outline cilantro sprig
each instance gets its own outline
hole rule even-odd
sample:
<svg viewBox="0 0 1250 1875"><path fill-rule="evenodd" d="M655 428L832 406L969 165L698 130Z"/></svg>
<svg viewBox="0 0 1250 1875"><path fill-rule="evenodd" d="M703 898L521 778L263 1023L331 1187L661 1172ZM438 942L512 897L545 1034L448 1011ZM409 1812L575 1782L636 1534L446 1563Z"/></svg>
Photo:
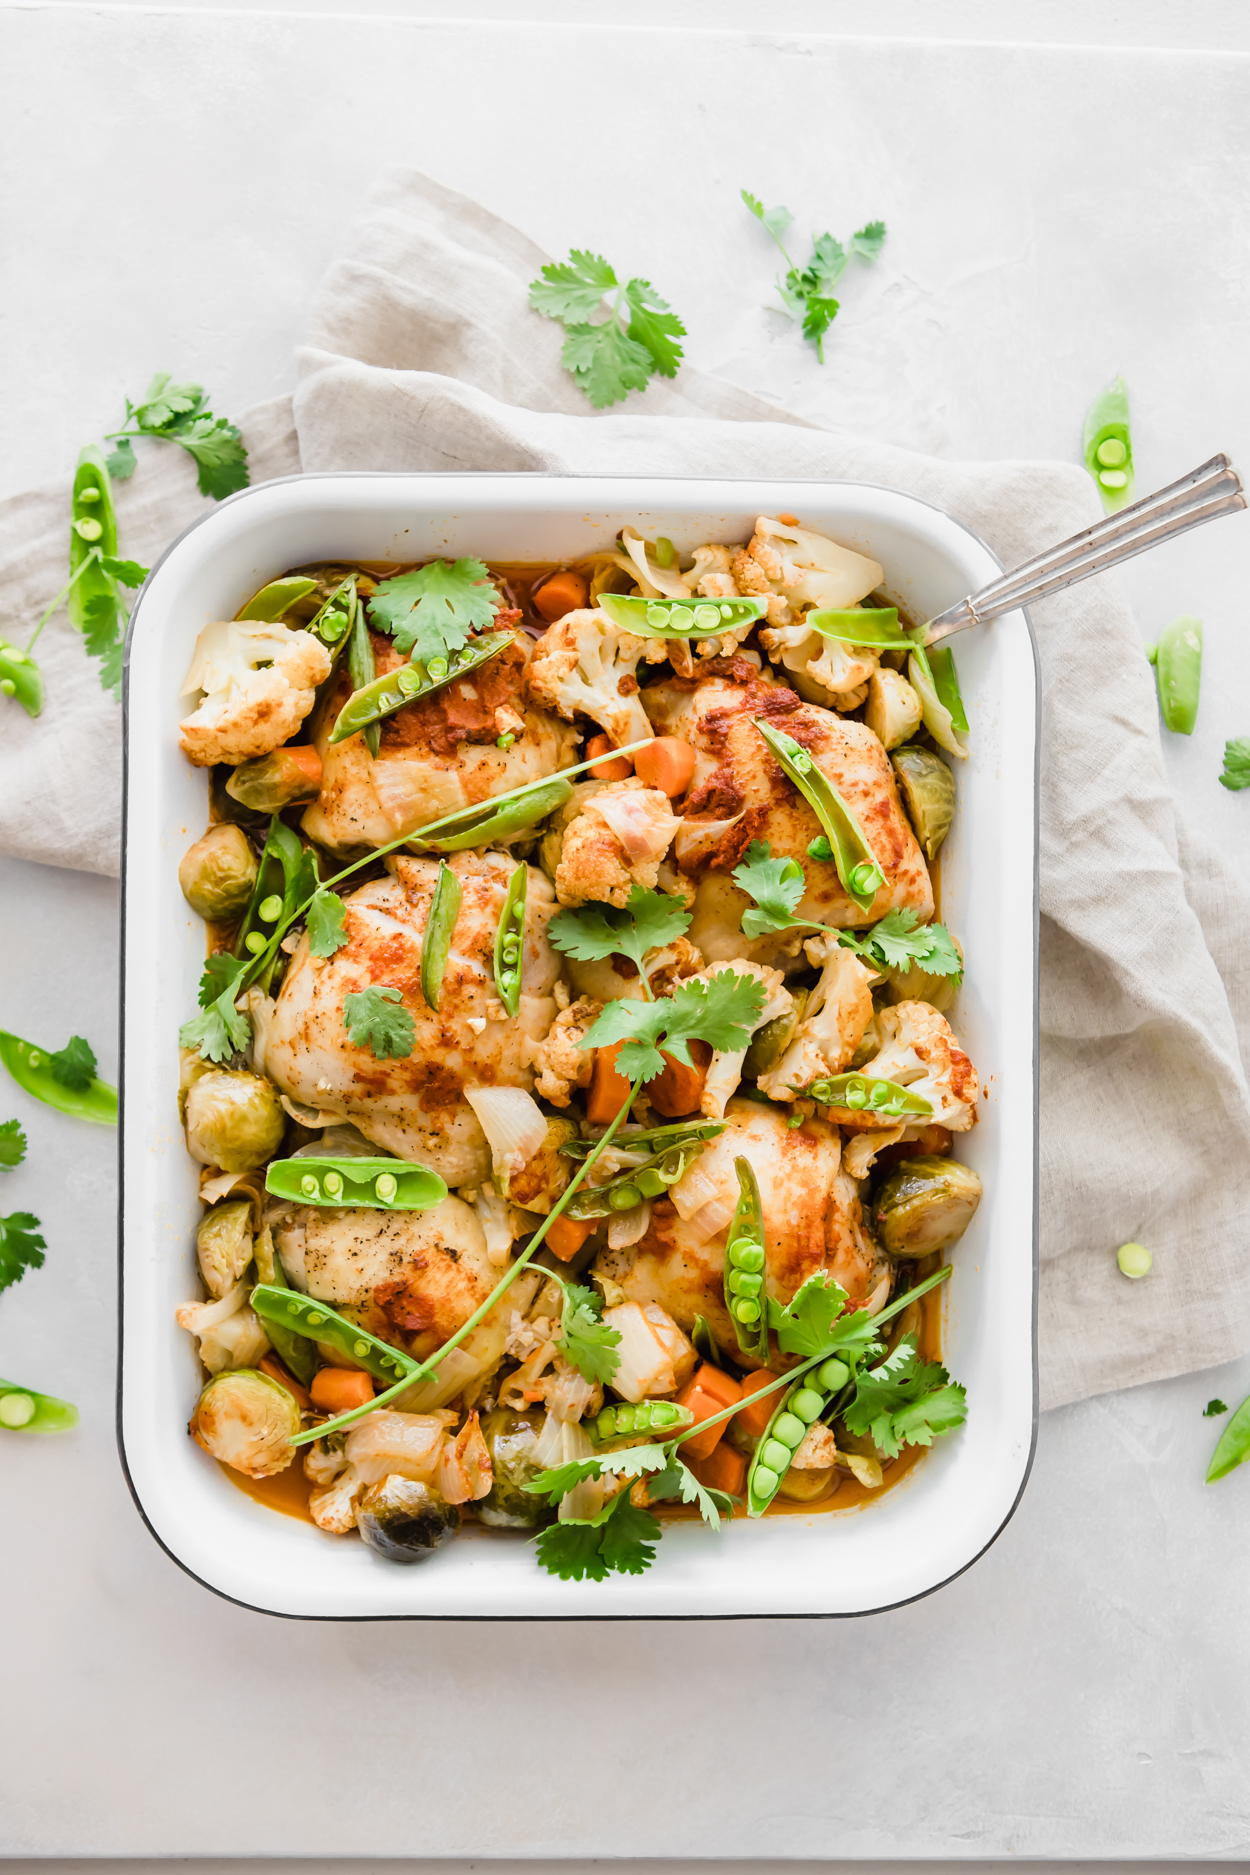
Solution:
<svg viewBox="0 0 1250 1875"><path fill-rule="evenodd" d="M343 1023L354 1046L368 1047L377 1060L404 1059L411 1055L415 1039L415 1024L411 1013L403 1004L402 992L396 987L385 985L371 985L362 991L345 995L342 1007Z"/></svg>
<svg viewBox="0 0 1250 1875"><path fill-rule="evenodd" d="M1229 739L1226 743L1223 758L1223 769L1219 779L1222 785L1231 791L1238 791L1250 787L1250 737Z"/></svg>
<svg viewBox="0 0 1250 1875"><path fill-rule="evenodd" d="M596 961L623 954L637 966L645 996L650 1001L652 994L644 961L650 951L664 948L687 931L692 917L681 899L634 885L626 909L595 903L560 912L548 925L548 939L559 950L576 961Z"/></svg>
<svg viewBox="0 0 1250 1875"><path fill-rule="evenodd" d="M964 965L959 952L947 929L940 923L921 924L915 910L894 909L863 935L797 917L797 910L807 887L803 869L795 859L773 857L768 842L753 841L731 877L756 903L744 912L741 925L744 934L752 939L800 926L832 935L884 973L919 966L930 974L960 976Z"/></svg>
<svg viewBox="0 0 1250 1875"><path fill-rule="evenodd" d="M824 363L824 337L841 307L833 292L851 259L876 260L887 234L884 222L870 221L852 235L845 246L828 232L814 238L808 265L800 270L786 249L781 238L794 220L788 208L765 208L763 202L745 189L740 191L742 201L775 242L787 264L786 276L776 282L779 295L793 317L802 321L803 336L814 343L819 361Z"/></svg>
<svg viewBox="0 0 1250 1875"><path fill-rule="evenodd" d="M346 926L346 907L340 895L321 887L312 898L307 911L307 926L310 952L318 958L329 958L349 942Z"/></svg>
<svg viewBox="0 0 1250 1875"><path fill-rule="evenodd" d="M566 335L561 361L594 407L602 409L624 399L631 390L643 390L655 373L672 378L684 354L679 340L686 335L686 327L645 278L633 277L622 283L604 257L574 248L566 263L548 263L529 287L530 305L537 311L564 324ZM589 319L609 294L613 295L606 320L592 324Z"/></svg>
<svg viewBox="0 0 1250 1875"><path fill-rule="evenodd" d="M896 1458L905 1444L930 1446L934 1437L963 1424L966 1418L966 1390L950 1382L948 1371L940 1363L924 1361L919 1355L914 1336L906 1336L881 1364L857 1373L855 1396L841 1413L850 1433L869 1436L885 1458Z"/></svg>
<svg viewBox="0 0 1250 1875"><path fill-rule="evenodd" d="M947 929L940 923L921 924L915 910L897 909L890 912L862 937L852 932L840 932L838 940L884 971L906 970L916 965L929 974L961 977L964 962Z"/></svg>
<svg viewBox="0 0 1250 1875"><path fill-rule="evenodd" d="M43 1265L46 1243L40 1229L40 1219L27 1212L15 1212L6 1217L0 1217L0 1292L18 1282L28 1270L38 1269Z"/></svg>
<svg viewBox="0 0 1250 1875"><path fill-rule="evenodd" d="M0 1123L0 1168L11 1169L21 1164L26 1156L27 1146L27 1137L17 1118Z"/></svg>
<svg viewBox="0 0 1250 1875"><path fill-rule="evenodd" d="M398 650L425 664L462 648L473 631L490 627L502 604L484 561L465 557L452 561L436 560L415 570L381 582L369 604L370 618L377 629L392 636Z"/></svg>
<svg viewBox="0 0 1250 1875"><path fill-rule="evenodd" d="M552 1272L550 1277L561 1285L562 1293L562 1308L560 1332L555 1344L559 1353L589 1382L610 1383L620 1367L619 1347L622 1335L602 1321L602 1300L596 1291L585 1286L566 1283Z"/></svg>
<svg viewBox="0 0 1250 1875"><path fill-rule="evenodd" d="M248 459L239 429L227 419L215 417L208 407L202 386L191 383L175 383L169 372L158 372L137 404L126 401L126 422L121 430L108 434L116 446L106 459L108 470L116 479L128 479L138 467L132 439L138 437L171 442L184 450L196 463L198 487L203 495L219 500L249 485Z"/></svg>
<svg viewBox="0 0 1250 1875"><path fill-rule="evenodd" d="M649 1002L622 999L607 1004L579 1045L587 1049L624 1041L615 1061L618 1073L644 1084L657 1077L664 1069L662 1050L687 1066L694 1067L688 1044L697 1038L716 1050L731 1053L746 1048L763 1007L763 988L757 979L725 970L706 982L692 981L680 985L671 995Z"/></svg>
<svg viewBox="0 0 1250 1875"><path fill-rule="evenodd" d="M72 1036L64 1048L49 1055L49 1066L54 1079L74 1092L85 1092L96 1076L97 1060L89 1044L81 1036Z"/></svg>

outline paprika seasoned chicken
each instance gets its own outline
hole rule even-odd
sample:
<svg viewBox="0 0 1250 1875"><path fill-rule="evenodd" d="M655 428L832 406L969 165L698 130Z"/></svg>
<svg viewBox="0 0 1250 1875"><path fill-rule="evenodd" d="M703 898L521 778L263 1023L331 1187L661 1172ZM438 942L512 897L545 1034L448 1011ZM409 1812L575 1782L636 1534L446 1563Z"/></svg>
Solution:
<svg viewBox="0 0 1250 1875"><path fill-rule="evenodd" d="M230 748L187 750L196 765L213 764L214 825L182 857L178 881L211 936L198 1013L183 1026L179 1106L205 1209L195 1244L201 1291L178 1308L177 1323L198 1345L201 1388L190 1429L204 1452L259 1490L284 1470L305 1481L311 1542L352 1536L396 1564L431 1558L466 1520L538 1534L537 1564L574 1582L648 1567L665 1497L697 1503L705 1520L764 1514L775 1499L848 1506L885 1487L964 1416L963 1392L939 1365L941 1257L975 1219L981 1182L951 1148L976 1127L981 1081L957 1034L964 953L936 914L930 867L955 813L950 724L922 648L880 593L884 568L786 514L733 541L649 541L631 525L589 558L564 567L492 568L471 557L394 570L334 565L294 571L251 598L267 646L302 656L307 686L268 717L239 689Z"/></svg>

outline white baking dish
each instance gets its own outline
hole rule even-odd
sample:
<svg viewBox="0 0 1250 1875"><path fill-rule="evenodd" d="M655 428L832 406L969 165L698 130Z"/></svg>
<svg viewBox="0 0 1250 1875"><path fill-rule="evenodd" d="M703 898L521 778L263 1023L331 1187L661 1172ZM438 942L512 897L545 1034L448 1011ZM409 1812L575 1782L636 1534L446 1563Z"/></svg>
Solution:
<svg viewBox="0 0 1250 1875"><path fill-rule="evenodd" d="M756 514L785 512L882 562L889 592L916 618L932 616L1001 570L986 546L943 512L906 495L859 484L363 474L291 478L236 495L188 530L159 561L135 610L127 647L123 1001L120 1446L137 1504L155 1536L177 1562L211 1589L260 1611L319 1618L545 1618L847 1615L879 1610L929 1592L968 1566L1005 1526L1028 1476L1036 1423L1036 668L1028 622L1018 613L956 641L973 751L960 773L959 813L942 857L942 913L964 942L970 971L953 1018L987 1088L979 1126L957 1148L980 1171L986 1195L971 1229L952 1254L957 1272L945 1291L944 1359L968 1389L969 1423L934 1448L899 1486L862 1510L736 1521L719 1536L695 1524L670 1526L647 1575L568 1585L540 1570L526 1541L472 1528L418 1568L389 1566L358 1541L337 1540L245 1497L186 1435L200 1380L193 1340L174 1326L174 1307L197 1293L193 1249L198 1180L178 1127L176 1030L195 1008L204 930L182 900L177 861L207 823L206 775L187 764L178 747L179 690L199 628L235 612L251 592L288 567L320 559L406 560L470 552L493 561L557 560L604 545L625 522L684 547L749 537Z"/></svg>

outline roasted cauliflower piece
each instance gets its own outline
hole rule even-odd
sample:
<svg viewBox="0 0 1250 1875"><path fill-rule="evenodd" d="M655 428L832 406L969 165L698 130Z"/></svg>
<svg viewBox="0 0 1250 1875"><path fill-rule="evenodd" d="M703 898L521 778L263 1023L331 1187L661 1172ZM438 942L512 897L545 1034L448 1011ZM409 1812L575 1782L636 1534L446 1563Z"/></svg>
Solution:
<svg viewBox="0 0 1250 1875"><path fill-rule="evenodd" d="M573 1090L589 1086L593 1064L593 1051L582 1048L580 1043L601 1012L603 1003L583 996L558 1014L547 1036L541 1041L531 1046L531 1059L538 1071L535 1087L536 1094L557 1107L568 1107Z"/></svg>
<svg viewBox="0 0 1250 1875"><path fill-rule="evenodd" d="M634 776L599 789L567 827L555 876L556 895L563 905L595 900L625 908L633 885L656 888L660 864L681 822L673 813L667 796Z"/></svg>
<svg viewBox="0 0 1250 1875"><path fill-rule="evenodd" d="M740 593L768 598L768 623L776 628L788 625L807 607L846 609L857 604L881 583L884 571L877 562L841 546L822 535L778 519L759 517L750 543L733 554L730 567Z"/></svg>
<svg viewBox="0 0 1250 1875"><path fill-rule="evenodd" d="M877 1025L884 1042L875 1055L861 1065L864 1076L896 1082L930 1102L933 1111L926 1124L943 1126L954 1132L966 1131L974 1124L979 1090L978 1074L968 1055L961 1049L946 1019L927 1002L903 1002L878 1012ZM857 1132L897 1123L893 1118L847 1109L829 1109L830 1118L845 1129Z"/></svg>
<svg viewBox="0 0 1250 1875"><path fill-rule="evenodd" d="M271 752L289 740L313 707L316 689L331 672L331 654L309 633L266 622L245 620L212 622L200 632L181 694L200 696L196 710L178 725L182 748L194 765L235 764Z"/></svg>
<svg viewBox="0 0 1250 1875"><path fill-rule="evenodd" d="M620 629L597 607L574 610L548 628L536 646L527 673L528 692L534 702L570 721L579 713L591 717L619 748L651 736L652 729L640 700L636 669L640 662L660 663L668 655L664 640L641 638Z"/></svg>
<svg viewBox="0 0 1250 1875"><path fill-rule="evenodd" d="M847 711L857 708L869 694L869 683L879 671L879 653L864 647L854 647L820 633L800 619L792 624L762 630L761 641L772 656L790 673L796 690L805 700Z"/></svg>
<svg viewBox="0 0 1250 1875"><path fill-rule="evenodd" d="M853 952L832 938L817 936L805 945L809 961L823 964L821 977L808 998L803 1018L776 1066L758 1078L760 1090L776 1100L790 1100L794 1089L807 1087L813 1080L846 1071L874 1015L870 987L877 974Z"/></svg>

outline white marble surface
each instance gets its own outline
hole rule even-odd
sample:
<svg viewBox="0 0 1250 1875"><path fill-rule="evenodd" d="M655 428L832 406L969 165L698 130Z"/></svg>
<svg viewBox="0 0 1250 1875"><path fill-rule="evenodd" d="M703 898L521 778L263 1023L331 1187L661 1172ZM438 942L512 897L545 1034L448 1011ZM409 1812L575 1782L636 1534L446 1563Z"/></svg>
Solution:
<svg viewBox="0 0 1250 1875"><path fill-rule="evenodd" d="M1221 447L1250 465L1250 372L1245 363L1248 61L1185 48L1244 44L1241 10L1208 3L1171 35L1173 9L1082 7L1079 38L1133 39L1154 18L1165 53L844 41L816 36L813 6L778 7L772 36L739 7L665 9L699 31L619 31L591 11L499 2L440 19L202 9L0 6L0 58L13 104L0 122L4 351L0 372L3 490L55 476L157 363L205 379L227 411L287 387L309 293L376 168L405 159L480 197L555 251L585 241L650 274L688 320L692 360L837 423L950 456L1073 455L1085 401L1117 369L1133 385L1140 486L1158 484ZM1049 1414L1022 1509L988 1557L938 1597L886 1616L840 1624L543 1627L297 1626L231 1609L182 1576L151 1542L130 1504L113 1449L113 1142L12 1095L32 1138L31 1165L5 1181L5 1207L37 1210L50 1244L46 1268L0 1299L0 1367L76 1398L83 1429L63 1441L4 1441L3 1683L23 1722L0 1755L0 1852L16 1855L758 1856L762 1857L1239 1856L1250 1838L1250 1632L1242 1590L1250 1476L1207 1490L1205 1399L1250 1388L1250 1362ZM77 1029L115 1064L116 890L110 882L11 864L0 868L0 1023L55 1041ZM1215 785L1224 736L1250 732L1244 576L1250 524L1238 520L1137 562L1125 575L1147 637L1181 609L1207 619L1207 682L1199 733L1168 753L1183 805L1250 857L1250 802ZM850 282L823 372L767 300L772 263L735 196L741 183L838 232L880 213L892 231L882 264ZM537 108L554 76L566 101L619 91L629 118ZM1042 38L1070 8L1013 7L1011 38ZM914 7L882 6L882 31L918 31ZM867 9L840 4L823 21L862 32ZM992 29L986 10L969 0L967 38Z"/></svg>

